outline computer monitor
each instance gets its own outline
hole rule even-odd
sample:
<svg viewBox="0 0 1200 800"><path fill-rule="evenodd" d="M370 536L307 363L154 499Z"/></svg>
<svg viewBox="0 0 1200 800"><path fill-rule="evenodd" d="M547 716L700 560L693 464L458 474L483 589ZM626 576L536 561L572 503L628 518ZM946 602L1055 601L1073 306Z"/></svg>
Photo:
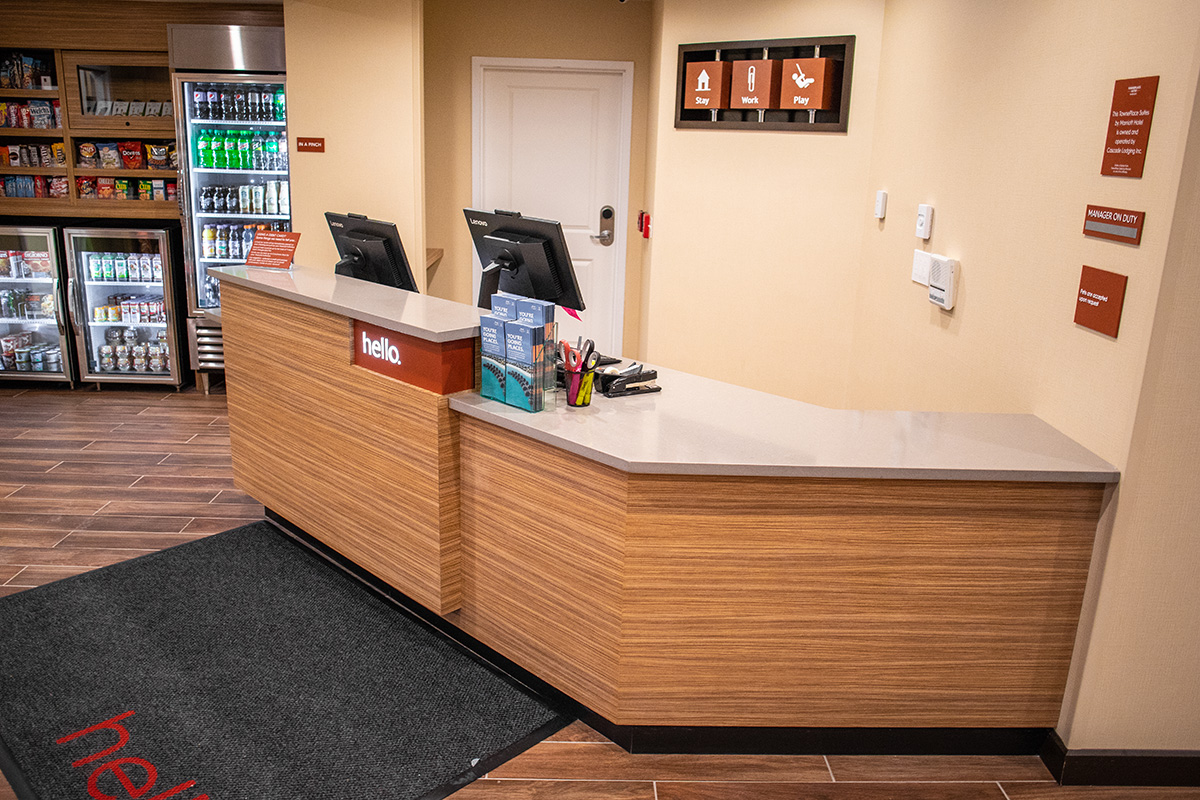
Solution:
<svg viewBox="0 0 1200 800"><path fill-rule="evenodd" d="M582 311L585 307L569 255L561 226L559 222L523 216L518 212L497 210L493 212L463 209L483 269L478 300L479 308L490 308L492 294L501 291L550 302L564 307Z"/></svg>
<svg viewBox="0 0 1200 800"><path fill-rule="evenodd" d="M358 214L337 214L327 211L325 215L341 259L334 268L336 274L395 287L413 292L418 292L398 231L393 223L373 220Z"/></svg>

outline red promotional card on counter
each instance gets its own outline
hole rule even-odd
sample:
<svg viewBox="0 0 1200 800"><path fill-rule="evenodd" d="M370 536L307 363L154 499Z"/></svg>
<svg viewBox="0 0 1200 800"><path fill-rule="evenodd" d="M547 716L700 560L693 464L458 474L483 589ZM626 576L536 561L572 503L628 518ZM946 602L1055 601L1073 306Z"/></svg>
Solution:
<svg viewBox="0 0 1200 800"><path fill-rule="evenodd" d="M1112 337L1117 338L1128 277L1083 265L1074 319L1075 323Z"/></svg>
<svg viewBox="0 0 1200 800"><path fill-rule="evenodd" d="M300 236L300 232L268 231L258 231L254 237L252 246L246 260L246 266L285 269L290 268Z"/></svg>
<svg viewBox="0 0 1200 800"><path fill-rule="evenodd" d="M1158 75L1144 78L1120 80L1115 85L1101 174L1109 176L1142 177L1159 79Z"/></svg>

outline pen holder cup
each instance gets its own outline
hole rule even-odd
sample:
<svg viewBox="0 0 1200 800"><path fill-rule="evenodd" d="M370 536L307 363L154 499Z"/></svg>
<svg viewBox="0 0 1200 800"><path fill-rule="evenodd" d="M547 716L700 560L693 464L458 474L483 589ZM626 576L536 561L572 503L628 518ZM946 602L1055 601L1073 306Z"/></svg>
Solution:
<svg viewBox="0 0 1200 800"><path fill-rule="evenodd" d="M568 407L585 407L589 405L592 396L595 380L595 371L587 368L579 370L564 369L564 379L566 402Z"/></svg>

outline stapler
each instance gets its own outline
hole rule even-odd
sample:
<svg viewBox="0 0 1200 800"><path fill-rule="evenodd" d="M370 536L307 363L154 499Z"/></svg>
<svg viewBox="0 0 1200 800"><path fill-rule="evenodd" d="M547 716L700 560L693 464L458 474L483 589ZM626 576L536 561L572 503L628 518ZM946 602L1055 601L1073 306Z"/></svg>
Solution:
<svg viewBox="0 0 1200 800"><path fill-rule="evenodd" d="M643 369L629 375L606 376L611 378L602 389L604 396L611 398L639 394L659 392L661 388L656 383L657 374L656 370L647 370Z"/></svg>

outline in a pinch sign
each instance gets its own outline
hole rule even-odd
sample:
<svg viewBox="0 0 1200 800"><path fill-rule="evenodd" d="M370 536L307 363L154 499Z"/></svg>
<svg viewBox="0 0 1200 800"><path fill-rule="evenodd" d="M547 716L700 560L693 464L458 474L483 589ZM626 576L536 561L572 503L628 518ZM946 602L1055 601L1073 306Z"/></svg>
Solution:
<svg viewBox="0 0 1200 800"><path fill-rule="evenodd" d="M475 339L466 339L437 343L380 327L355 319L353 334L354 364L374 372L441 394L448 394L475 388Z"/></svg>

